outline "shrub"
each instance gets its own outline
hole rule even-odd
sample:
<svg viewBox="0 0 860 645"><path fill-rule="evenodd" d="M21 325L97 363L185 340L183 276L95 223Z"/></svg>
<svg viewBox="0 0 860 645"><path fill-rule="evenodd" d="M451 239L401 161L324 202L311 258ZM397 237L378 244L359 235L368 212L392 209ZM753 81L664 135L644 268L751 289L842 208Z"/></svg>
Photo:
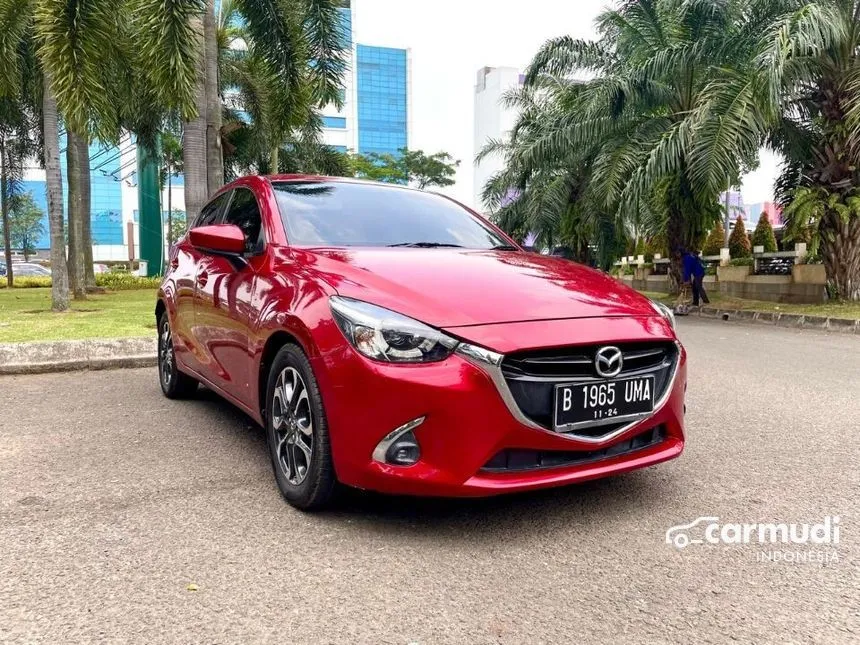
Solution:
<svg viewBox="0 0 860 645"><path fill-rule="evenodd" d="M730 256L733 258L740 258L751 257L752 250L749 238L747 235L742 217L738 216L733 230L729 239L729 244Z"/></svg>
<svg viewBox="0 0 860 645"><path fill-rule="evenodd" d="M753 247L758 246L763 246L765 252L777 252L777 244L774 232L772 226L766 213L762 212L757 225L752 237L752 243Z"/></svg>
<svg viewBox="0 0 860 645"><path fill-rule="evenodd" d="M635 256L638 258L639 255L645 255L647 250L645 241L643 237L640 237L638 241L635 246L633 254Z"/></svg>
<svg viewBox="0 0 860 645"><path fill-rule="evenodd" d="M730 266L754 266L754 259L751 257L743 257L741 258L732 258L729 263Z"/></svg>
<svg viewBox="0 0 860 645"><path fill-rule="evenodd" d="M111 272L96 275L96 286L114 290L126 290L152 288L159 288L161 281L161 277L140 277L127 272Z"/></svg>
<svg viewBox="0 0 860 645"><path fill-rule="evenodd" d="M46 276L22 276L18 277L13 275L13 284L14 288L28 288L51 287L51 278ZM0 280L0 288L5 288L7 285L5 275Z"/></svg>
<svg viewBox="0 0 860 645"><path fill-rule="evenodd" d="M725 242L725 233L722 222L718 221L715 227L711 231L705 242L702 253L706 256L714 256L718 255Z"/></svg>
<svg viewBox="0 0 860 645"><path fill-rule="evenodd" d="M96 275L96 285L105 289L114 290L153 289L160 287L161 277L147 278L134 275L127 273L105 273ZM43 288L51 286L51 277L26 276L24 277L14 277L14 288ZM0 283L0 288L6 288L6 281L4 276Z"/></svg>

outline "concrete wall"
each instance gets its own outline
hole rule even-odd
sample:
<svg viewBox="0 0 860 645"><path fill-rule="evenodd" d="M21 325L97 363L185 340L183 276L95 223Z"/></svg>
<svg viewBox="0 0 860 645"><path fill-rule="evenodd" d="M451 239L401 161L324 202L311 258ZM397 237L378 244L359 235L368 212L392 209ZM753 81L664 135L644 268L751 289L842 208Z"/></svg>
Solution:
<svg viewBox="0 0 860 645"><path fill-rule="evenodd" d="M826 301L825 283L826 279L823 265L794 265L791 276L750 275L748 267L718 267L718 287L720 293L734 297L783 303L816 304Z"/></svg>

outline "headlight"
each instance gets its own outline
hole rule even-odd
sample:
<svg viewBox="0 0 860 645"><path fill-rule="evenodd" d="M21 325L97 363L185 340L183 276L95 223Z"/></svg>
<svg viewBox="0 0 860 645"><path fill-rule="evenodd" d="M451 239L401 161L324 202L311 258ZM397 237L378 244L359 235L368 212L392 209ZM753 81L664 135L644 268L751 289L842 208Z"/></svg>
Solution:
<svg viewBox="0 0 860 645"><path fill-rule="evenodd" d="M335 321L351 344L361 353L369 358L380 361L408 363L441 361L452 353L459 342L445 334L418 321L389 310L361 301L332 295L330 305Z"/></svg>
<svg viewBox="0 0 860 645"><path fill-rule="evenodd" d="M673 330L675 329L675 318L674 313L671 308L664 304L660 302L654 301L652 299L651 303L655 310L669 323Z"/></svg>

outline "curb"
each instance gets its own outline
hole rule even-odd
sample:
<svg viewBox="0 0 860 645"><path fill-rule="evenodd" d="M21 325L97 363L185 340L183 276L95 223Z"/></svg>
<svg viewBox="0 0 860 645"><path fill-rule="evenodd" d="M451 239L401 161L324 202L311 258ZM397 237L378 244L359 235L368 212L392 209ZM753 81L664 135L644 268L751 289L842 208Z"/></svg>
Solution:
<svg viewBox="0 0 860 645"><path fill-rule="evenodd" d="M81 370L93 370L140 367L151 367L157 365L157 338L102 339L19 343L0 343L0 375L23 374L32 374Z"/></svg>
<svg viewBox="0 0 860 645"><path fill-rule="evenodd" d="M791 328L825 330L834 332L860 335L860 319L854 319L787 313L729 309L725 309L714 307L704 307L695 315L708 318L721 318L725 320L748 321Z"/></svg>

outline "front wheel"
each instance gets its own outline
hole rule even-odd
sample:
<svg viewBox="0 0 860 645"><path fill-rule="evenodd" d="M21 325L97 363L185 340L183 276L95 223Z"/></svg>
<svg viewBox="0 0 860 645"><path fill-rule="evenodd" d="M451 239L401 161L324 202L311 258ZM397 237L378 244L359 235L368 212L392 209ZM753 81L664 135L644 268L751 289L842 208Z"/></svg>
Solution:
<svg viewBox="0 0 860 645"><path fill-rule="evenodd" d="M266 405L266 424L268 445L277 484L284 498L292 505L301 510L317 509L326 505L332 497L336 484L336 478L333 466L326 418L319 389L310 364L303 351L297 345L289 344L282 347L274 359L268 378Z"/></svg>
<svg viewBox="0 0 860 645"><path fill-rule="evenodd" d="M159 334L158 343L158 365L160 386L165 396L171 399L188 398L196 392L198 385L196 380L178 370L173 343L171 330L167 312L163 312L158 323Z"/></svg>

